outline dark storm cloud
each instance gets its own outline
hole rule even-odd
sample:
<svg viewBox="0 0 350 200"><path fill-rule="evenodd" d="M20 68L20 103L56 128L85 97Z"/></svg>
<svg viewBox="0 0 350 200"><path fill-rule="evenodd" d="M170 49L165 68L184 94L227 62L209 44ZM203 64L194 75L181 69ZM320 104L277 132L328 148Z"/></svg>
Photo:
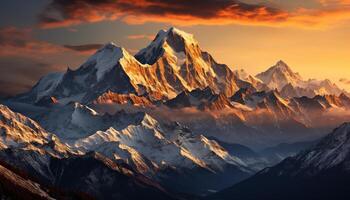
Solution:
<svg viewBox="0 0 350 200"><path fill-rule="evenodd" d="M69 26L84 23L90 23L118 19L130 24L140 24L148 22L159 22L184 26L189 25L214 25L237 24L252 25L275 26L293 26L307 28L320 28L331 25L339 21L350 19L350 7L349 0L330 1L320 0L321 7L308 8L301 5L291 10L281 8L279 4L268 3L272 1L259 1L264 3L245 3L244 0L240 1L236 0L140 0L53 0L43 11L39 16L40 24L42 28L51 28Z"/></svg>
<svg viewBox="0 0 350 200"><path fill-rule="evenodd" d="M249 4L234 0L144 0L58 0L54 0L41 14L39 18L43 27L55 27L66 26L88 22L94 22L106 20L112 20L120 18L125 21L131 23L142 23L148 21L159 21L173 23L179 22L184 23L225 23L243 22L252 23L262 21L276 21L285 19L288 14L278 9L258 4Z"/></svg>

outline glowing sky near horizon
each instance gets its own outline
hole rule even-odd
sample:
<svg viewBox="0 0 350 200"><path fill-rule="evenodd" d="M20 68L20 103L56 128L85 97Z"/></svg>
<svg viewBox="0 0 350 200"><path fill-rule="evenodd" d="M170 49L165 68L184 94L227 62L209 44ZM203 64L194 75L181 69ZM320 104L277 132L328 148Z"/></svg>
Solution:
<svg viewBox="0 0 350 200"><path fill-rule="evenodd" d="M228 64L232 69L243 68L252 75L265 70L279 60L283 60L305 78L329 79L350 91L350 58L350 0L311 0L307 1L295 0L258 0L232 1L218 0L190 1L130 0L102 1L82 0L76 1L58 0L54 1L42 0L2 0L0 8L0 90L0 95L6 95L25 91L38 80L40 76L53 71L63 71L69 66L76 69L100 44L112 41L134 53L148 44L153 36L161 29L166 29L172 26L194 34L202 49L211 53L218 62ZM132 6L126 2L133 2Z"/></svg>

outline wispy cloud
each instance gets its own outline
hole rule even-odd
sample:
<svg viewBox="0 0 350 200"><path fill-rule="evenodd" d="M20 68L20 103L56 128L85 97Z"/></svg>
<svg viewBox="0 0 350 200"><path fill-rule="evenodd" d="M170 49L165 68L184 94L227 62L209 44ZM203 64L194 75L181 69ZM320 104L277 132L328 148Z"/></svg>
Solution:
<svg viewBox="0 0 350 200"><path fill-rule="evenodd" d="M0 48L0 56L9 56L18 55L36 57L40 57L47 54L55 54L59 52L65 51L65 48L58 45L52 44L48 42L37 40L32 37L32 29L26 28L21 29L13 27L5 27L0 29L0 44L3 48Z"/></svg>
<svg viewBox="0 0 350 200"><path fill-rule="evenodd" d="M86 58L85 51L79 51L77 46L63 46L40 40L33 38L32 29L26 28L5 27L0 29L0 78L0 95L13 95L27 90L42 76L54 71L62 71L66 69L69 64L77 64ZM81 46L80 50L84 50L84 45ZM89 47L97 47L95 46L88 46Z"/></svg>
<svg viewBox="0 0 350 200"><path fill-rule="evenodd" d="M342 78L338 81L344 84L350 85L350 79L344 78Z"/></svg>
<svg viewBox="0 0 350 200"><path fill-rule="evenodd" d="M319 0L319 3L321 3L321 5L326 6L331 6L344 5L342 6L346 5L350 5L350 0Z"/></svg>
<svg viewBox="0 0 350 200"><path fill-rule="evenodd" d="M152 40L154 39L154 35L149 35L139 34L137 35L128 35L127 38L133 40L143 39Z"/></svg>
<svg viewBox="0 0 350 200"><path fill-rule="evenodd" d="M72 50L85 53L90 54L94 52L98 49L102 47L104 45L100 44L84 44L82 45L64 45L64 47Z"/></svg>

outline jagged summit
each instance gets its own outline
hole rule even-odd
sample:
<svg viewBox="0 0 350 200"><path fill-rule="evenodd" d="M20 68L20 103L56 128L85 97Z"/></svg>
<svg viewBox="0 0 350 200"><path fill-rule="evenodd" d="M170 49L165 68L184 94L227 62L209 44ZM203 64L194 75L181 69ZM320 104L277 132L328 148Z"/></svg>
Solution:
<svg viewBox="0 0 350 200"><path fill-rule="evenodd" d="M198 43L195 39L193 35L173 27L169 28L171 29L165 30L160 30L153 41L145 48L139 51L135 56L141 63L148 64L154 64L159 58L165 54L172 57L175 57L175 59L182 59L186 55L181 54L180 56L179 52L183 52L185 53L189 51L193 51L193 49L198 49Z"/></svg>
<svg viewBox="0 0 350 200"><path fill-rule="evenodd" d="M286 85L290 83L290 84L295 85L299 85L299 84L302 80L301 76L297 73L294 73L292 70L284 61L280 60L275 65L271 67L266 71L259 74L256 77L263 81L266 84L272 89L276 89L280 90Z"/></svg>
<svg viewBox="0 0 350 200"><path fill-rule="evenodd" d="M109 42L108 42L102 46L99 50L107 48L123 48L117 45L117 44L112 41L111 41Z"/></svg>
<svg viewBox="0 0 350 200"><path fill-rule="evenodd" d="M185 42L188 44L196 44L198 43L194 37L194 35L178 29L174 27L171 27L167 32L169 38L171 33L173 35L171 36L176 36L181 37L184 41Z"/></svg>
<svg viewBox="0 0 350 200"><path fill-rule="evenodd" d="M286 73L293 77L297 79L302 79L302 78L299 74L299 73L293 71L291 67L285 62L283 60L279 60L274 67L274 70L278 70L282 72Z"/></svg>
<svg viewBox="0 0 350 200"><path fill-rule="evenodd" d="M92 57L97 54L107 51L117 51L121 54L118 54L121 58L125 52L126 54L126 50L123 47L119 46L115 43L111 41L111 42L106 43L100 48L91 56L89 57Z"/></svg>
<svg viewBox="0 0 350 200"><path fill-rule="evenodd" d="M342 91L329 81L303 81L299 74L293 72L285 62L279 61L268 70L254 77L242 70L233 71L226 65L217 63L209 53L202 51L193 35L173 27L167 30L160 30L155 38L149 45L133 57L128 51L112 42L106 44L98 50L91 56L76 70L69 69L64 73L51 74L44 77L33 87L31 91L14 98L17 100L38 105L51 104L65 104L72 102L91 103L107 92L126 95L130 94L145 97L152 101L167 100L175 97L183 91L191 91L198 88L202 89L209 87L214 93L223 94L229 97L241 88L253 87L259 91L264 91L277 89L281 92L285 85L289 86L283 90L283 97L288 97L295 94L340 94ZM307 90L300 91L300 88L307 88ZM116 100L115 95L108 95ZM103 98L107 103L110 99Z"/></svg>
<svg viewBox="0 0 350 200"><path fill-rule="evenodd" d="M275 67L280 68L290 69L290 68L283 60L279 60L276 64Z"/></svg>
<svg viewBox="0 0 350 200"><path fill-rule="evenodd" d="M159 31L156 37L153 41L158 41L162 40L167 39L170 37L178 37L182 38L184 42L189 43L199 43L195 40L194 35L181 30L174 27L172 27L167 30L162 29L162 30Z"/></svg>
<svg viewBox="0 0 350 200"><path fill-rule="evenodd" d="M121 93L126 92L135 92L134 86L130 83L130 79L135 77L128 77L126 73L127 70L136 66L140 68L144 67L129 53L123 48L118 46L112 42L106 44L98 50L91 56L76 70L67 69L66 73L60 73L50 74L44 77L35 85L31 91L19 96L18 99L22 101L37 103L43 99L53 97L58 100L59 103L66 104L73 101L84 102L94 99L108 90Z"/></svg>
<svg viewBox="0 0 350 200"><path fill-rule="evenodd" d="M271 67L267 70L255 76L259 79L271 89L276 89L281 91L282 95L287 98L305 96L312 97L316 95L320 95L331 94L339 95L342 91L338 86L327 79L323 80L317 80L313 79L305 80L301 77L299 73L295 73L284 61L280 60L275 65Z"/></svg>
<svg viewBox="0 0 350 200"><path fill-rule="evenodd" d="M166 41L164 40L173 39L176 37L183 40L184 43L191 44L196 44L198 43L194 37L193 34L191 34L181 30L174 27L172 27L167 30L165 30L163 29L158 32L155 38L152 42L157 42L157 44L161 44L159 43L164 42Z"/></svg>
<svg viewBox="0 0 350 200"><path fill-rule="evenodd" d="M153 41L144 49L139 52L135 57L131 55L123 48L118 46L111 42L106 44L90 57L76 70L70 70L54 77L46 77L41 81L28 93L21 96L20 100L35 103L41 102L41 99L49 99L53 96L60 103L66 104L73 101L88 103L94 101L100 96L108 91L118 94L134 94L140 96L146 96L152 100L157 100L173 98L178 94L185 90L191 91L197 88L203 89L209 86L215 93L223 93L228 96L232 96L239 87L249 85L250 80L239 80L228 66L216 62L211 55L201 50L197 42L192 35L175 28L170 28L168 31L161 30Z"/></svg>
<svg viewBox="0 0 350 200"><path fill-rule="evenodd" d="M97 69L96 75L97 81L101 80L105 74L111 70L114 66L116 66L121 59L128 60L133 59L133 55L132 57L124 48L118 46L112 42L106 44L90 57L88 59L82 66L82 68L83 68L92 64L93 62L95 65L95 69Z"/></svg>

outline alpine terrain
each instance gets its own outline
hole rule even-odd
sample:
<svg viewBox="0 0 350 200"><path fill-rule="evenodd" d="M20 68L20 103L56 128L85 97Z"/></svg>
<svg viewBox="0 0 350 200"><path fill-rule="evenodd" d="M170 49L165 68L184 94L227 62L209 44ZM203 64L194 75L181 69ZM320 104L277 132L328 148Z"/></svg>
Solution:
<svg viewBox="0 0 350 200"><path fill-rule="evenodd" d="M149 44L134 55L112 42L105 44L79 66L62 72L51 73L41 78L29 91L0 101L0 199L200 199L204 198L211 199L347 199L346 185L349 181L348 168L349 136L350 126L347 122L326 136L336 126L350 120L350 94L329 80L305 79L282 60L263 72L253 76L243 70L217 62L209 53L203 50L193 35L173 27L167 30L160 30Z"/></svg>

